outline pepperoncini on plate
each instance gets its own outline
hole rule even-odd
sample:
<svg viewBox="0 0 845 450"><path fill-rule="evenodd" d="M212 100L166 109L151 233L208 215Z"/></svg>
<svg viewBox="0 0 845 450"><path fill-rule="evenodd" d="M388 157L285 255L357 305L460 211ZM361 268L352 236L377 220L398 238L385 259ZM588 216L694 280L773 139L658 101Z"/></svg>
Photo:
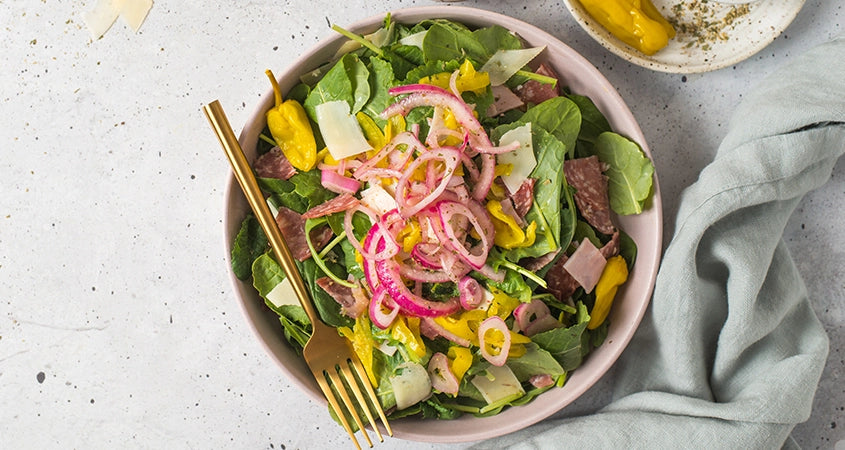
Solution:
<svg viewBox="0 0 845 450"><path fill-rule="evenodd" d="M628 275L627 264L623 257L617 255L607 260L605 267L595 288L595 301L587 327L589 329L594 329L601 325L606 319L619 286L626 282Z"/></svg>
<svg viewBox="0 0 845 450"><path fill-rule="evenodd" d="M650 0L579 0L592 17L612 34L627 44L647 55L652 55L667 45L669 40L675 36L675 31L671 24L664 18Z"/></svg>
<svg viewBox="0 0 845 450"><path fill-rule="evenodd" d="M292 166L301 171L308 171L314 168L316 164L317 154L316 144L312 128L304 109L300 103L292 99L283 101L278 83L272 72L268 69L266 73L270 80L273 87L275 99L275 106L266 113L267 125L274 140Z"/></svg>

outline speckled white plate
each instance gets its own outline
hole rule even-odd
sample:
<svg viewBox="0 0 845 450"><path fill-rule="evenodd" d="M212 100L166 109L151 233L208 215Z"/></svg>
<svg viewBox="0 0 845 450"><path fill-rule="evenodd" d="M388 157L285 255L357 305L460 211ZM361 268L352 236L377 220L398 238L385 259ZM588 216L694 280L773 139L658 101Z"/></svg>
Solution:
<svg viewBox="0 0 845 450"><path fill-rule="evenodd" d="M805 0L759 0L744 4L726 3L704 0L653 0L654 4L675 27L678 35L667 46L651 57L639 52L616 38L592 19L578 0L563 0L567 7L579 24L602 45L615 54L632 63L657 71L676 73L695 73L715 70L736 64L757 53L773 41L791 23L802 7Z"/></svg>

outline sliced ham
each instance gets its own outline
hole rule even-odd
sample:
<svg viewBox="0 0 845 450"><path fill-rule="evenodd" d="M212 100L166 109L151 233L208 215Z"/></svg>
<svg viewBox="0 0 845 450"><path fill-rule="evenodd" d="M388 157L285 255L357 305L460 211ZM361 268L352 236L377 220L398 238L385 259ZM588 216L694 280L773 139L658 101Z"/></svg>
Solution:
<svg viewBox="0 0 845 450"><path fill-rule="evenodd" d="M574 197L577 206L581 214L587 222L602 233L609 235L613 234L615 230L611 217L606 176L602 174L601 164L596 156L592 156L585 158L581 158L564 161L564 172L567 183L576 189Z"/></svg>
<svg viewBox="0 0 845 450"><path fill-rule="evenodd" d="M273 147L270 151L258 157L253 166L258 177L265 178L274 178L286 180L296 174L297 170L292 166L279 147Z"/></svg>
<svg viewBox="0 0 845 450"><path fill-rule="evenodd" d="M515 90L516 95L525 103L532 104L538 104L549 99L560 95L560 82L553 85L546 83L542 83L535 80L529 80ZM535 72L538 74L551 77L558 79L557 75L552 68L544 63L540 65Z"/></svg>
<svg viewBox="0 0 845 450"><path fill-rule="evenodd" d="M359 200L352 195L347 193L344 193L310 209L302 216L304 219L317 218L339 212L343 212L359 204Z"/></svg>
<svg viewBox="0 0 845 450"><path fill-rule="evenodd" d="M341 307L341 312L345 315L352 318L356 318L367 310L368 304L365 296L359 295L354 290L362 291L362 288L351 288L338 284L328 277L322 277L315 280L315 283L333 298Z"/></svg>
<svg viewBox="0 0 845 450"><path fill-rule="evenodd" d="M519 96L518 96L505 85L499 85L490 87L495 101L488 107L487 114L489 117L493 117L513 109L521 107L525 104Z"/></svg>
<svg viewBox="0 0 845 450"><path fill-rule="evenodd" d="M607 261L602 255L600 250L588 239L584 238L575 251L563 265L564 270L583 287L586 293L591 293L600 278Z"/></svg>
<svg viewBox="0 0 845 450"><path fill-rule="evenodd" d="M293 257L300 261L308 259L311 255L305 236L305 218L297 212L285 207L280 207L276 216L276 221L288 247ZM329 227L324 225L311 230L311 241L317 250L321 249L333 238L333 233Z"/></svg>

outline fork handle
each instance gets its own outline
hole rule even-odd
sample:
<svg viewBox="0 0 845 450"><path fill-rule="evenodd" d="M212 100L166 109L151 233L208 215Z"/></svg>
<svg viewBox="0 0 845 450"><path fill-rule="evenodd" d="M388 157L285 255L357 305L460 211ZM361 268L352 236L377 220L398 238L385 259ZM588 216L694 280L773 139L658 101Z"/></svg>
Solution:
<svg viewBox="0 0 845 450"><path fill-rule="evenodd" d="M298 270L291 253L285 242L276 222L259 187L253 172L247 161L240 145L218 100L203 106L203 110L216 134L233 168L233 172L241 187L249 204L256 216L260 225L265 233L277 259L291 283L293 290L313 325L320 319L310 299L310 295Z"/></svg>

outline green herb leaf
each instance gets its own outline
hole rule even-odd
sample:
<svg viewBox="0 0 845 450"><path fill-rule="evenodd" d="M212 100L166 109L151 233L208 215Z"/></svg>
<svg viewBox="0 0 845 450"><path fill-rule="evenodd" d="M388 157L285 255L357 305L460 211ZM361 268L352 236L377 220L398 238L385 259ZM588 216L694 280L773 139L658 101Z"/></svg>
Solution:
<svg viewBox="0 0 845 450"><path fill-rule="evenodd" d="M654 168L651 162L643 153L639 146L633 141L613 132L604 132L598 136L595 147L596 153L600 160L610 166L606 174L608 178L608 190L611 208L618 214L623 215L638 214L643 211L643 205L652 192L652 183Z"/></svg>

